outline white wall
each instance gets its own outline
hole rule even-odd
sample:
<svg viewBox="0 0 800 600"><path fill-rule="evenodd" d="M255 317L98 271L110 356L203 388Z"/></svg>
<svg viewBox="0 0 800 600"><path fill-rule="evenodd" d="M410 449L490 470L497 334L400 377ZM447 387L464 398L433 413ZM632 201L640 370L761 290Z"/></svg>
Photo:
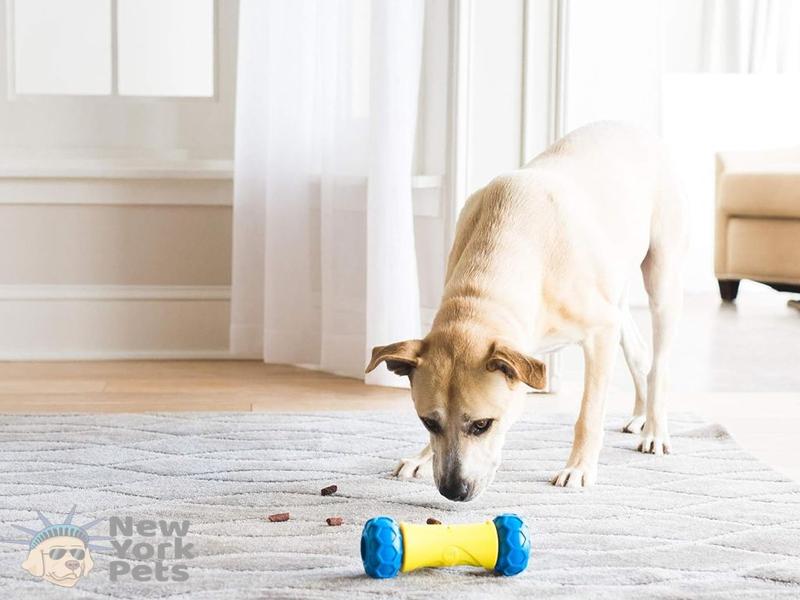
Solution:
<svg viewBox="0 0 800 600"><path fill-rule="evenodd" d="M660 15L660 0L569 0L567 32L568 39L565 92L565 114L566 132L593 121L611 119L633 122L654 131L658 131L659 121L661 64Z"/></svg>
<svg viewBox="0 0 800 600"><path fill-rule="evenodd" d="M19 97L9 101L5 88L0 91L0 229L0 358L209 357L228 356L228 323L230 272L232 177L237 1L219 0L219 77L217 98L183 100L80 97ZM425 55L414 179L415 220L423 318L429 324L440 299L447 247L444 184L448 160L449 0L431 0L426 4ZM5 82L6 62L0 63L0 79ZM0 44L4 43L5 24L0 22Z"/></svg>
<svg viewBox="0 0 800 600"><path fill-rule="evenodd" d="M0 329L0 359L225 356L228 352L228 309L230 268L233 137L237 0L218 0L218 86L216 98L175 100L154 98L19 96L8 98L7 60L0 61ZM0 9L0 47L6 48L5 2Z"/></svg>
<svg viewBox="0 0 800 600"><path fill-rule="evenodd" d="M32 168L25 170L0 167L0 332L0 359L162 357L201 356L216 357L227 353L232 182L229 173L216 171L217 179L196 179L196 172L179 179L168 167L143 169L129 168L123 177L105 177L111 170L96 160L97 177L72 173L69 163L49 176Z"/></svg>
<svg viewBox="0 0 800 600"><path fill-rule="evenodd" d="M183 100L57 97L8 99L0 89L0 94L0 169L0 328L7 333L0 341L0 358L228 356L228 307L230 275L231 167L234 122L236 0L219 0L219 97L215 100ZM469 193L500 173L518 167L547 144L551 131L550 21L555 0L509 0L502 2L430 0L426 4L425 50L414 180L415 224L423 319L428 325L439 303L453 217ZM461 123L454 123L452 107L461 102L466 108ZM461 172L455 173L453 156L458 150L466 153ZM454 9L462 9L463 30L459 30ZM6 27L0 22L0 43ZM463 181L456 194L455 178ZM456 37L465 43L457 49Z"/></svg>
<svg viewBox="0 0 800 600"><path fill-rule="evenodd" d="M469 106L470 122L468 144L468 171L467 190L470 194L501 173L522 165L522 109L524 2L520 0L506 0L502 2L485 2L478 0L473 3L469 88Z"/></svg>
<svg viewBox="0 0 800 600"><path fill-rule="evenodd" d="M687 193L687 211L691 232L690 246L685 268L685 287L687 292L709 293L717 290L713 269L714 225L714 154L719 151L765 149L797 145L799 137L796 107L800 101L800 75L728 74L703 73L708 49L702 45L708 35L707 10L719 6L693 0L605 0L569 0L566 99L566 130L600 119L620 119L634 122L659 133L669 146ZM645 302L644 287L637 285L633 296L637 303Z"/></svg>

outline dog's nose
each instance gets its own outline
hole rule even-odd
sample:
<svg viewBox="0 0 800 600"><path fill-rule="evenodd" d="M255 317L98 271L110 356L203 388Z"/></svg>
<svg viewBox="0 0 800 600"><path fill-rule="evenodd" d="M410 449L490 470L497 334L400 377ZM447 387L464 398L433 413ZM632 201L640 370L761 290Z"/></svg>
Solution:
<svg viewBox="0 0 800 600"><path fill-rule="evenodd" d="M441 486L440 487L440 493L447 498L454 501L464 501L469 498L471 491L471 485L466 481L462 479L448 482Z"/></svg>
<svg viewBox="0 0 800 600"><path fill-rule="evenodd" d="M79 569L80 565L80 563L76 560L69 560L64 563L67 568L74 571Z"/></svg>

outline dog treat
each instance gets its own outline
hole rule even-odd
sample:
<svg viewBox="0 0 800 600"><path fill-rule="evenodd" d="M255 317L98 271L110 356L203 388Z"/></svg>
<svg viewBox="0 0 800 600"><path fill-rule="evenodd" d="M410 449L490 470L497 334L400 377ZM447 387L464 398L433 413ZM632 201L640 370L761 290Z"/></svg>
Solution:
<svg viewBox="0 0 800 600"><path fill-rule="evenodd" d="M328 496L333 494L337 492L338 488L337 485L333 484L321 489L321 495L324 496Z"/></svg>
<svg viewBox="0 0 800 600"><path fill-rule="evenodd" d="M344 521L342 517L330 517L326 519L326 523L330 526L338 526L342 525Z"/></svg>
<svg viewBox="0 0 800 600"><path fill-rule="evenodd" d="M271 522L282 522L290 520L290 513L286 512L287 513L281 513L273 514L268 516L268 520Z"/></svg>
<svg viewBox="0 0 800 600"><path fill-rule="evenodd" d="M430 517L426 519L426 524L431 525L442 525L441 521L431 517Z"/></svg>

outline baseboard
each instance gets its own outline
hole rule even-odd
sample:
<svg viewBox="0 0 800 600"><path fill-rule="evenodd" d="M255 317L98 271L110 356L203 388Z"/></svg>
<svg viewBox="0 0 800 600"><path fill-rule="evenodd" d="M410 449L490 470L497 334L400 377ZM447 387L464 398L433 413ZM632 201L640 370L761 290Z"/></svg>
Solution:
<svg viewBox="0 0 800 600"><path fill-rule="evenodd" d="M214 359L239 358L230 352L228 337L230 302L230 289L226 286L45 286L7 285L0 288L0 360L39 360Z"/></svg>

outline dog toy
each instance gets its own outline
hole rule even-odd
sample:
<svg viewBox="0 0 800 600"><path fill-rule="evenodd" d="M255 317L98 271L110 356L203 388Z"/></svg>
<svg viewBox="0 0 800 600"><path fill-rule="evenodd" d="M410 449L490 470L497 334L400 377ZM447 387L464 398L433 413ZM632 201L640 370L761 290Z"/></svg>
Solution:
<svg viewBox="0 0 800 600"><path fill-rule="evenodd" d="M393 578L400 572L409 572L418 568L463 565L479 566L505 576L517 575L527 567L530 553L530 539L527 526L517 515L505 514L480 524L439 525L425 525L398 523L390 517L384 516L375 517L366 522L361 535L361 556L366 573L373 578Z"/></svg>

